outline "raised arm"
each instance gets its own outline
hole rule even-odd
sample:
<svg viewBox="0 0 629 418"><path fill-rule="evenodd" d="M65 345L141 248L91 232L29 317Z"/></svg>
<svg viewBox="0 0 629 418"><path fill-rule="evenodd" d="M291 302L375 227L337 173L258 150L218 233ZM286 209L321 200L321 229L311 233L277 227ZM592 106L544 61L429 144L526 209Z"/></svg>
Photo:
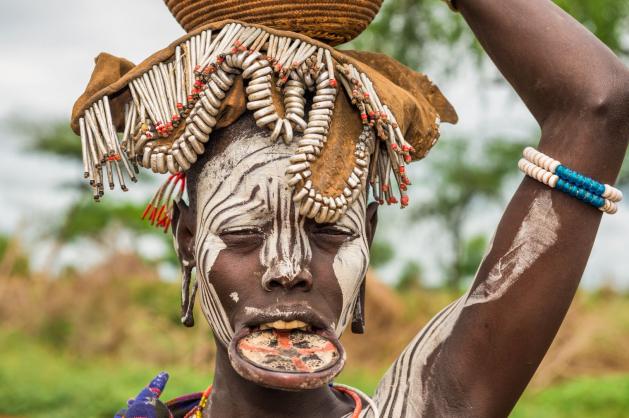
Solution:
<svg viewBox="0 0 629 418"><path fill-rule="evenodd" d="M574 296L589 256L601 218L600 211L526 177L519 187L501 219L491 247L480 267L474 283L468 294L438 315L415 339L388 373L377 393L383 417L455 416L468 417L506 417L531 378L551 343ZM456 5L496 65L524 101L543 129L539 149L573 169L612 185L619 172L629 139L629 71L609 49L577 22L548 0L457 0Z"/></svg>

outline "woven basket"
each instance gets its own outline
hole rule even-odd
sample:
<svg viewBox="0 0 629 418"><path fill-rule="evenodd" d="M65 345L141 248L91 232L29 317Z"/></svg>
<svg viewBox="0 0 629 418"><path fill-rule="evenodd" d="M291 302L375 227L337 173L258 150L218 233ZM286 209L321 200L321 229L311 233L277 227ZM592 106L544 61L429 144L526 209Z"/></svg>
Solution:
<svg viewBox="0 0 629 418"><path fill-rule="evenodd" d="M188 32L204 24L225 19L233 19L251 23L260 24L273 28L300 33L333 46L352 40L362 32L374 18L380 8L382 0L345 0L341 1L331 0L165 0L166 5L179 23Z"/></svg>

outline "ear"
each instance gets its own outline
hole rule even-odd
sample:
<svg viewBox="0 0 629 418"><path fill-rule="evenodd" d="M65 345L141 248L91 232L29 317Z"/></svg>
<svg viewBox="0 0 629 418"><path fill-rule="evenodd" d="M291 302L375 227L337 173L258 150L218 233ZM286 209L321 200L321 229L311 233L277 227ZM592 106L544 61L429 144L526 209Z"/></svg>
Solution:
<svg viewBox="0 0 629 418"><path fill-rule="evenodd" d="M179 260L182 265L194 264L194 247L196 224L193 212L185 201L182 199L174 204L172 218L172 231L175 243L175 247Z"/></svg>
<svg viewBox="0 0 629 418"><path fill-rule="evenodd" d="M195 251L194 246L196 225L193 212L183 200L179 200L173 207L172 222L172 229L175 247L182 271L181 319L181 321L185 326L190 327L194 326L193 308L198 284L196 280L194 282L192 292L190 292L190 286L192 279L192 272L196 266L196 262L194 257Z"/></svg>
<svg viewBox="0 0 629 418"><path fill-rule="evenodd" d="M355 304L354 309L351 327L353 333L358 334L363 334L365 331L365 303L366 281L366 276L361 283L358 297ZM378 203L372 202L368 207L366 213L366 233L369 246L372 244L377 225L377 215Z"/></svg>
<svg viewBox="0 0 629 418"><path fill-rule="evenodd" d="M369 246L371 247L375 234L377 226L378 219L377 218L377 212L379 205L377 202L373 202L368 205L366 212L366 232Z"/></svg>

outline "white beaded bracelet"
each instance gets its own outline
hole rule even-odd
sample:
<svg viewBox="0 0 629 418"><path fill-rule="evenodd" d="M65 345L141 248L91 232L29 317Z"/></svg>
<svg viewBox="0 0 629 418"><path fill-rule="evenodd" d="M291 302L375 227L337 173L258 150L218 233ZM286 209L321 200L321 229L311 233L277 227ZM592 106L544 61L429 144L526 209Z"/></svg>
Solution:
<svg viewBox="0 0 629 418"><path fill-rule="evenodd" d="M554 189L557 189L597 208L603 212L609 214L615 214L618 209L617 203L611 200L595 194L583 188L564 180L557 175L545 168L553 165L553 159L544 159L545 166L538 165L523 157L518 163L518 167L524 174ZM532 155L529 151L528 155Z"/></svg>

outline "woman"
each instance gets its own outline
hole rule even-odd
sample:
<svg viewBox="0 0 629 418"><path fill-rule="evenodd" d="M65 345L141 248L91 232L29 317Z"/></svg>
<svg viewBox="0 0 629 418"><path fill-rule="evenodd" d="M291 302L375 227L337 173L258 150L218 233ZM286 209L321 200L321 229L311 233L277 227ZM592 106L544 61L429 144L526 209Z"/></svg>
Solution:
<svg viewBox="0 0 629 418"><path fill-rule="evenodd" d="M184 272L184 321L190 322L194 292L187 294L191 271L196 267L201 309L214 331L218 351L213 386L204 393L163 404L157 400L168 376L160 375L121 413L128 417L153 416L255 417L507 417L547 351L575 294L594 241L602 212L561 191L562 180L550 180L558 165L532 150L520 167L528 173L507 207L470 291L439 313L404 350L381 381L373 400L351 388L328 385L344 365L344 353L338 338L350 321L357 332L362 328L362 288L376 223L377 203L369 203L365 186L340 216L310 216L291 177L284 175L294 166L299 144L268 141L276 133L262 127L249 109L215 132L198 159L186 171L189 204L179 199L165 225L172 221L176 247ZM527 106L541 127L540 151L571 168L600 181L613 184L621 166L629 137L629 72L613 53L576 21L548 0L459 0L450 5L463 16L491 58ZM599 206L611 213L618 196L608 188ZM374 166L373 140L366 138L365 149ZM596 197L573 191L575 196L592 204ZM347 104L336 104L335 112Z"/></svg>

